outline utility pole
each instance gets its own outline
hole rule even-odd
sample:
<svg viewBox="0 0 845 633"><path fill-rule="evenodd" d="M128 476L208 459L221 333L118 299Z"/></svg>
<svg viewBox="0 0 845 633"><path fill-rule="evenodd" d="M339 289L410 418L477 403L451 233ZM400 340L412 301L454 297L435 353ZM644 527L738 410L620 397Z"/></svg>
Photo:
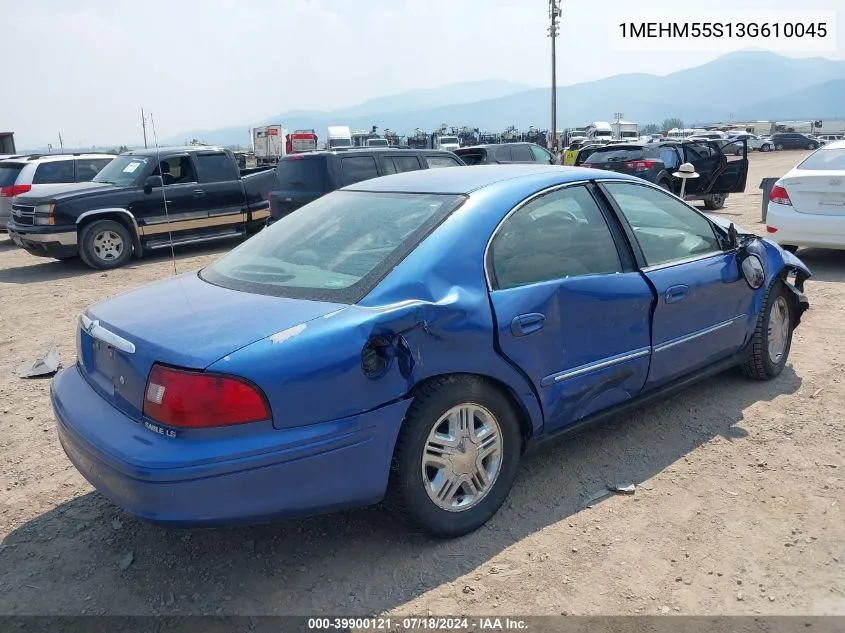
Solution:
<svg viewBox="0 0 845 633"><path fill-rule="evenodd" d="M63 140L60 132L58 136L59 137L60 147L60 153L63 153Z"/></svg>
<svg viewBox="0 0 845 633"><path fill-rule="evenodd" d="M144 146L146 150L147 148L146 125L144 112L142 107L141 111L142 125L143 136L144 140Z"/></svg>
<svg viewBox="0 0 845 633"><path fill-rule="evenodd" d="M558 21L561 15L561 10L559 4L562 0L549 0L549 11L550 25L546 34L551 38L551 132L552 139L549 143L549 149L557 156L558 149L558 144L556 106L556 39L559 33L559 25Z"/></svg>

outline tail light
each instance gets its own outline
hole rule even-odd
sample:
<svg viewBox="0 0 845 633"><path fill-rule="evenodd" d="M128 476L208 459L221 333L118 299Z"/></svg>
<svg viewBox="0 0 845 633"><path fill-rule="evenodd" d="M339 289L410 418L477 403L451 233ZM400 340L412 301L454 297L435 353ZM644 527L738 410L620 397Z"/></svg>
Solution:
<svg viewBox="0 0 845 633"><path fill-rule="evenodd" d="M646 160L641 160L627 161L625 164L627 168L637 171L645 171L653 168L657 164L656 160L644 159Z"/></svg>
<svg viewBox="0 0 845 633"><path fill-rule="evenodd" d="M772 187L769 197L769 201L774 203L786 205L792 205L791 201L787 192L785 188L777 184Z"/></svg>
<svg viewBox="0 0 845 633"><path fill-rule="evenodd" d="M12 185L8 186L0 187L0 197L7 197L9 198L24 194L31 190L31 185Z"/></svg>
<svg viewBox="0 0 845 633"><path fill-rule="evenodd" d="M206 428L228 426L271 419L269 407L263 394L255 387L246 381L236 377L172 368L156 364L149 373L143 407L144 415L155 421L165 425L183 428Z"/></svg>
<svg viewBox="0 0 845 633"><path fill-rule="evenodd" d="M766 229L768 233L773 233L777 232L778 229L776 227L768 226L767 225Z"/></svg>

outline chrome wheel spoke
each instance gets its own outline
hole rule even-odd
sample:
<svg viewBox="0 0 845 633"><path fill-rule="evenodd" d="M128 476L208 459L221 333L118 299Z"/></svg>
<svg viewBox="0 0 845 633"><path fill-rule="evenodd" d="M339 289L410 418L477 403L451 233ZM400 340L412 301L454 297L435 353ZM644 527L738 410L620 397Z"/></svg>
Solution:
<svg viewBox="0 0 845 633"><path fill-rule="evenodd" d="M790 316L789 309L783 297L778 297L770 312L767 330L768 338L768 351L770 360L774 363L780 362L786 350L786 345L789 338L790 324Z"/></svg>
<svg viewBox="0 0 845 633"><path fill-rule="evenodd" d="M423 481L430 499L440 508L449 511L462 511L474 506L482 500L493 486L501 468L502 439L498 420L486 409L477 404L465 403L449 409L434 423L424 446L421 466Z"/></svg>

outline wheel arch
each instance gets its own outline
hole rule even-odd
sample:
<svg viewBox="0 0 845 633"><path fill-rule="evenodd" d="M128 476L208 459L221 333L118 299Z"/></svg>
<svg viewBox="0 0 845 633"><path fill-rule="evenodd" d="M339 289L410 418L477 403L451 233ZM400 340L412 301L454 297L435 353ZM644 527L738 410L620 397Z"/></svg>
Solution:
<svg viewBox="0 0 845 633"><path fill-rule="evenodd" d="M112 220L117 222L124 226L129 232L132 238L134 255L138 257L142 256L142 251L140 239L140 232L136 221L132 213L126 209L120 208L102 208L83 212L76 220L77 232L80 234L84 227L95 221L102 220Z"/></svg>
<svg viewBox="0 0 845 633"><path fill-rule="evenodd" d="M538 426L534 421L523 398L519 396L515 390L503 380L489 375L471 372L452 372L430 375L416 382L410 390L406 397L412 398L422 390L433 383L442 382L463 377L475 379L486 384L505 396L513 408L517 415L520 431L523 441L523 451L528 443L542 428L542 422Z"/></svg>

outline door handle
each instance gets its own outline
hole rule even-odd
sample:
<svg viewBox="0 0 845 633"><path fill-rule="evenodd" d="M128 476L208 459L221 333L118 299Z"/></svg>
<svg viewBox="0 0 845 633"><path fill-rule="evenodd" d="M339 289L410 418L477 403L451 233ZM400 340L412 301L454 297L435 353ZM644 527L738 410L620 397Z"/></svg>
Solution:
<svg viewBox="0 0 845 633"><path fill-rule="evenodd" d="M206 193L202 190L194 190L193 192L193 196L196 197L204 196L205 194Z"/></svg>
<svg viewBox="0 0 845 633"><path fill-rule="evenodd" d="M685 285L676 285L668 288L665 293L665 299L666 303L675 303L683 300L689 295L689 287Z"/></svg>
<svg viewBox="0 0 845 633"><path fill-rule="evenodd" d="M511 331L514 337L526 336L539 330L545 325L546 317L544 314L536 313L531 313L516 316L511 323Z"/></svg>

